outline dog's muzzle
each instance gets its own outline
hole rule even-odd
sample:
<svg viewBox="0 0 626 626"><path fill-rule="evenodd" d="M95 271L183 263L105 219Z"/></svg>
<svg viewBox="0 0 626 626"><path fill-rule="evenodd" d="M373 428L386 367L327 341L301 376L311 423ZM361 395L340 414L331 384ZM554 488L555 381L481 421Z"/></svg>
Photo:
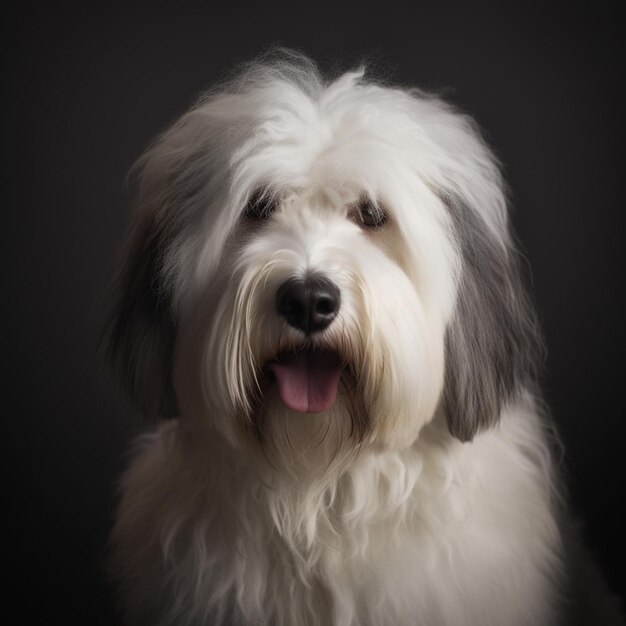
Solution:
<svg viewBox="0 0 626 626"><path fill-rule="evenodd" d="M271 379L276 382L278 393L284 405L298 412L317 413L329 409L335 401L338 384L346 364L337 352L310 342L311 336L328 328L337 316L341 305L341 298L339 288L327 278L319 274L312 273L300 278L291 278L280 286L276 294L276 310L291 327L300 331L304 334L302 346L281 352L267 364L266 369Z"/></svg>

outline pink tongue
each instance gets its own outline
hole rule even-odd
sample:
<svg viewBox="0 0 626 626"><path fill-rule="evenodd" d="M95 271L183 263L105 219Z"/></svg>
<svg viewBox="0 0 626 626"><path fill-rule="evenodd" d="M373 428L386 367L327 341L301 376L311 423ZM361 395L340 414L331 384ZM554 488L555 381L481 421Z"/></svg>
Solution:
<svg viewBox="0 0 626 626"><path fill-rule="evenodd" d="M276 379L281 400L290 409L304 413L318 413L326 410L331 407L335 400L337 391L337 387L343 368L336 355L329 352L315 352L307 350L303 350L293 353L287 353L281 356L280 361L269 366Z"/></svg>

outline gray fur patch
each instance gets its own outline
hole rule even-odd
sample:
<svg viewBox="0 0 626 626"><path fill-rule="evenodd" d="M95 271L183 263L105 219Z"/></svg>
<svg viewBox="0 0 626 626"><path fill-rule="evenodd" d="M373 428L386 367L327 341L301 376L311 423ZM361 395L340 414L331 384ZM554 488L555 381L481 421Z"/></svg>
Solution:
<svg viewBox="0 0 626 626"><path fill-rule="evenodd" d="M123 252L121 265L112 290L111 305L104 334L107 353L123 390L141 414L152 418L171 417L176 414L176 402L172 379L172 353L176 330L168 295L164 293L160 285L160 272L165 239L165 234L153 215L138 215Z"/></svg>
<svg viewBox="0 0 626 626"><path fill-rule="evenodd" d="M444 198L451 214L455 235L461 251L463 263L455 314L447 330L446 339L446 369L443 402L449 428L452 434L462 441L470 441L476 433L497 423L503 404L514 397L522 387L534 385L541 344L536 318L522 281L518 254L512 246L496 240L480 216L457 198Z"/></svg>

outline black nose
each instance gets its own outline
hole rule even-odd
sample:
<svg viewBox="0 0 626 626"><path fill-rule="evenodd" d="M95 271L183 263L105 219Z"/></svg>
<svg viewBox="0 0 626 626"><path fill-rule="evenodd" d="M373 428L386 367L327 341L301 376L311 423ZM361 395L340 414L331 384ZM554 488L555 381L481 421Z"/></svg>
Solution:
<svg viewBox="0 0 626 626"><path fill-rule="evenodd" d="M276 302L277 310L287 321L291 326L309 334L321 331L328 327L335 318L340 308L340 293L338 287L328 279L318 275L309 275L302 279L294 278L288 280L280 286L277 292Z"/></svg>

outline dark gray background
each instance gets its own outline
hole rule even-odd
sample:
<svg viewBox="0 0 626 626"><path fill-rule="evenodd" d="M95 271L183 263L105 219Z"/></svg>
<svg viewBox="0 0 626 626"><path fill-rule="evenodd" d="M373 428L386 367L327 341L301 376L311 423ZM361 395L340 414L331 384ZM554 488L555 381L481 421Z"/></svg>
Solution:
<svg viewBox="0 0 626 626"><path fill-rule="evenodd" d="M366 58L391 81L448 90L453 101L476 117L503 161L515 204L514 223L533 272L534 293L547 339L548 357L544 389L567 448L566 460L575 511L586 521L585 532L614 589L624 593L623 485L624 457L623 361L625 352L624 313L623 185L623 68L618 62L622 38L616 14L596 3L590 9L571 3L532 8L528 3L488 8L464 2L394 4L257 3L256 8L211 3L181 4L175 10L148 1L142 5L29 3L4 10L2 221L6 244L3 343L9 347L4 427L4 485L10 503L4 515L12 530L3 534L9 590L27 616L60 615L63 623L115 624L110 593L101 574L101 556L113 515L115 483L135 424L126 415L99 364L95 348L106 283L127 221L129 200L124 181L128 169L152 137L190 104L197 94L232 67L277 43L302 49L330 69L347 68Z"/></svg>

